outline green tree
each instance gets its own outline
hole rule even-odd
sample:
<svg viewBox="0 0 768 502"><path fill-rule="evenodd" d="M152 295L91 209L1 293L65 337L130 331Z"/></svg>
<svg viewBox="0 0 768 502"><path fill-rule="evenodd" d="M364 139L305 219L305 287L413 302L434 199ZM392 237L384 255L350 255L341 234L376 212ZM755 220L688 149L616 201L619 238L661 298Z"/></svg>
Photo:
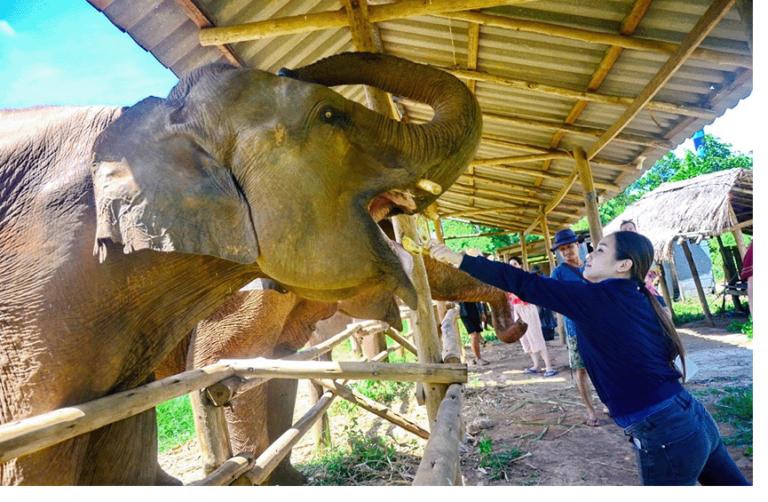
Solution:
<svg viewBox="0 0 768 502"><path fill-rule="evenodd" d="M458 251L469 248L473 248L478 249L486 253L493 253L496 249L509 246L519 241L518 234L508 234L492 236L462 238L456 239L447 239L450 237L500 232L501 230L495 228L483 226L478 224L456 220L443 220L442 223L443 234L446 239L446 244L452 249Z"/></svg>

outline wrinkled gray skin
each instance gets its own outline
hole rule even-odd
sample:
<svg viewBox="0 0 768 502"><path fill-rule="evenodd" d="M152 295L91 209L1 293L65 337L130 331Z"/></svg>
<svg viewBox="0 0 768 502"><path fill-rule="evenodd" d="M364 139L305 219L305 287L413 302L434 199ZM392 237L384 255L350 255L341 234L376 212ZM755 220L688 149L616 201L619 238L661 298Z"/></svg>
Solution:
<svg viewBox="0 0 768 502"><path fill-rule="evenodd" d="M231 297L211 316L199 324L191 335L181 343L161 365L156 373L158 379L215 363L221 359L278 358L295 352L308 342L313 346L336 334L354 319L346 313L350 303L330 303L307 300L290 293L283 293L270 289L239 292ZM273 442L292 425L297 385L297 380L272 379L266 384L234 398L225 410L233 453L250 452L258 456ZM499 339L507 342L512 326L512 314L507 293L476 279L454 267L425 256L424 262L433 299L441 301L487 302L491 305L494 328ZM289 455L281 463L265 483L283 486L305 484L306 477L291 466Z"/></svg>
<svg viewBox="0 0 768 502"><path fill-rule="evenodd" d="M377 317L385 317L393 291L408 303L416 302L412 285L367 210L383 213L419 211L436 197L411 188L423 176L448 188L474 156L482 124L476 100L458 80L440 72L387 56L346 53L280 76L254 70L215 65L196 70L179 82L167 99L149 98L130 108L48 108L0 113L0 353L0 423L5 423L88 401L152 381L155 368L199 322L212 314L230 295L257 277L270 277L308 299L333 302L357 295L375 299ZM156 418L153 410L0 465L1 484L156 484ZM397 124L347 100L324 86L341 84L334 74L350 83L363 83L428 103L436 110L433 121L423 125ZM402 209L390 204L392 189L409 192Z"/></svg>

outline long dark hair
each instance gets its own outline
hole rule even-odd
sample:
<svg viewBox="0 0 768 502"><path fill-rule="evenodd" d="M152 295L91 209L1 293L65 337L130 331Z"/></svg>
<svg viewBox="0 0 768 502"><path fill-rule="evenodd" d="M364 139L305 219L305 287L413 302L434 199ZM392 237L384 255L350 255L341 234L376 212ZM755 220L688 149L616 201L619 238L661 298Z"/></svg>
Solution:
<svg viewBox="0 0 768 502"><path fill-rule="evenodd" d="M615 238L616 260L630 259L633 263L630 279L638 283L640 291L647 297L662 327L667 343L670 367L677 370L674 364L675 357L680 356L682 363L682 375L684 382L686 373L685 352L682 342L670 317L655 297L646 287L646 277L653 262L654 251L653 246L648 238L638 233L630 231L618 231L613 234Z"/></svg>

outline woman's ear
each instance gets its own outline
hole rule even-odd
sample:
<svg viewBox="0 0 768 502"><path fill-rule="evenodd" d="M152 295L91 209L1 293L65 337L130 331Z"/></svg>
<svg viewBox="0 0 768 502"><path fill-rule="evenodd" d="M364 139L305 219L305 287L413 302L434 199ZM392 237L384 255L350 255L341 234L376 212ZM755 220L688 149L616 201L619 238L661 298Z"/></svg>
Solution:
<svg viewBox="0 0 768 502"><path fill-rule="evenodd" d="M148 98L129 109L97 138L94 147L92 171L97 215L97 231L94 252L102 262L106 257L106 240L123 244L125 253L146 249L210 255L243 263L253 263L258 256L258 246L248 204L230 172L189 137L171 134L169 127L168 110L159 98Z"/></svg>
<svg viewBox="0 0 768 502"><path fill-rule="evenodd" d="M633 261L630 259L625 259L621 260L618 260L616 266L618 272L623 274L626 273L631 274L633 266Z"/></svg>

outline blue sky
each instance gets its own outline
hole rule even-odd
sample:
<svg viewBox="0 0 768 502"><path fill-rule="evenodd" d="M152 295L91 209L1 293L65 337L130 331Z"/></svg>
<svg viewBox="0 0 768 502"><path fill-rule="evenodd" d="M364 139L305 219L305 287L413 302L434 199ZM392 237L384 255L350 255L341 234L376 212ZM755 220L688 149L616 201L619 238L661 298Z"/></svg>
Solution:
<svg viewBox="0 0 768 502"><path fill-rule="evenodd" d="M149 53L140 48L128 35L121 32L101 13L84 0L0 0L0 109L11 109L42 105L131 105L150 95L165 97L177 80L170 70L166 69ZM753 151L758 140L758 107L755 92L705 130L743 152ZM694 149L689 139L677 149L678 156L685 149Z"/></svg>

